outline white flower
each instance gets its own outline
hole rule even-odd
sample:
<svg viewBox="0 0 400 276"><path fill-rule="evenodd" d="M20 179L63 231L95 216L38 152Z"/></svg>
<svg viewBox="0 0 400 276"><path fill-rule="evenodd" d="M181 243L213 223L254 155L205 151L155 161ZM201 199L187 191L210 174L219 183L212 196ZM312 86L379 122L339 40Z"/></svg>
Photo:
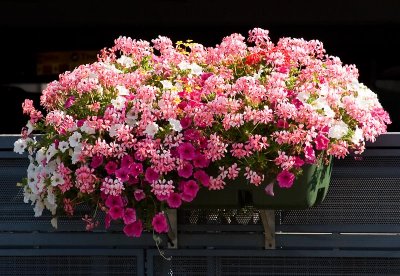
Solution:
<svg viewBox="0 0 400 276"><path fill-rule="evenodd" d="M347 124L340 120L341 121L336 121L329 130L328 137L331 138L340 139L347 134L349 129L348 128Z"/></svg>
<svg viewBox="0 0 400 276"><path fill-rule="evenodd" d="M80 145L80 140L82 136L79 132L74 132L69 138L68 140L71 147L75 147L79 145Z"/></svg>
<svg viewBox="0 0 400 276"><path fill-rule="evenodd" d="M94 134L96 133L95 129L89 126L88 125L86 120L83 125L80 127L81 131L85 132L86 133L92 135L90 134Z"/></svg>
<svg viewBox="0 0 400 276"><path fill-rule="evenodd" d="M117 134L117 130L121 129L124 126L121 124L117 124L110 126L109 131L110 138L111 137L115 137Z"/></svg>
<svg viewBox="0 0 400 276"><path fill-rule="evenodd" d="M133 59L124 55L122 55L118 60L117 58L117 62L127 68L130 68L134 66L134 62Z"/></svg>
<svg viewBox="0 0 400 276"><path fill-rule="evenodd" d="M172 83L170 82L172 81L166 80L162 80L164 81L160 81L163 86L163 89L168 90L168 89L172 89L174 87Z"/></svg>
<svg viewBox="0 0 400 276"><path fill-rule="evenodd" d="M43 146L42 148L38 150L36 154L36 158L35 158L37 163L40 164L42 164L43 161L46 160L46 153L45 155L46 150Z"/></svg>
<svg viewBox="0 0 400 276"><path fill-rule="evenodd" d="M117 91L118 89L118 95L122 96L127 95L131 94L130 93L130 91L124 86L118 85L119 86L116 86Z"/></svg>
<svg viewBox="0 0 400 276"><path fill-rule="evenodd" d="M56 230L58 227L58 221L57 217L53 217L51 220L51 224Z"/></svg>
<svg viewBox="0 0 400 276"><path fill-rule="evenodd" d="M61 141L62 142L59 142L58 148L63 154L69 147L69 143L65 141Z"/></svg>
<svg viewBox="0 0 400 276"><path fill-rule="evenodd" d="M309 96L309 93L305 92L301 92L297 94L298 101L299 99L303 104L306 103L309 98L310 94Z"/></svg>
<svg viewBox="0 0 400 276"><path fill-rule="evenodd" d="M159 127L158 126L155 122L153 122L147 125L145 130L144 133L151 137L155 137L154 136L158 131Z"/></svg>
<svg viewBox="0 0 400 276"><path fill-rule="evenodd" d="M357 127L351 139L352 143L356 144L360 144L359 143L364 141L363 132L363 130Z"/></svg>
<svg viewBox="0 0 400 276"><path fill-rule="evenodd" d="M54 172L50 179L51 179L51 184L52 186L56 186L64 184L64 180L62 175L56 172Z"/></svg>
<svg viewBox="0 0 400 276"><path fill-rule="evenodd" d="M130 126L135 126L137 123L137 119L138 117L135 113L134 115L134 111L131 109L126 115L126 117L125 122Z"/></svg>
<svg viewBox="0 0 400 276"><path fill-rule="evenodd" d="M336 114L335 113L329 106L324 106L326 107L323 107L324 112L326 116L326 117L333 118L334 118Z"/></svg>
<svg viewBox="0 0 400 276"><path fill-rule="evenodd" d="M55 203L55 195L54 195L52 187L48 187L47 190L47 201L52 205L56 204Z"/></svg>
<svg viewBox="0 0 400 276"><path fill-rule="evenodd" d="M170 125L171 125L173 130L178 132L182 131L182 127L180 121L175 119L170 118L168 121L169 121Z"/></svg>
<svg viewBox="0 0 400 276"><path fill-rule="evenodd" d="M70 151L71 160L72 164L76 164L79 160L81 155L82 145L80 144L74 148L74 151Z"/></svg>
<svg viewBox="0 0 400 276"><path fill-rule="evenodd" d="M47 198L45 198L44 203L45 206L54 216L56 213L57 204L53 203L55 204L50 203Z"/></svg>
<svg viewBox="0 0 400 276"><path fill-rule="evenodd" d="M181 70L186 70L191 69L191 64L185 61L183 61L179 63L178 66Z"/></svg>
<svg viewBox="0 0 400 276"><path fill-rule="evenodd" d="M21 154L23 154L27 146L26 140L21 138L17 140L14 144L14 152Z"/></svg>
<svg viewBox="0 0 400 276"><path fill-rule="evenodd" d="M29 120L27 124L26 125L26 126L28 129L28 135L31 134L34 128L31 122Z"/></svg>
<svg viewBox="0 0 400 276"><path fill-rule="evenodd" d="M194 63L192 63L190 67L191 71L191 74L197 75L201 75L203 73L202 69L203 68L198 65Z"/></svg>
<svg viewBox="0 0 400 276"><path fill-rule="evenodd" d="M48 163L51 159L58 151L56 148L54 143L50 145L46 152L46 160Z"/></svg>
<svg viewBox="0 0 400 276"><path fill-rule="evenodd" d="M117 98L112 100L111 99L111 104L118 110L120 110L125 107L126 98L121 96L117 96Z"/></svg>
<svg viewBox="0 0 400 276"><path fill-rule="evenodd" d="M41 200L37 200L35 205L34 209L33 209L35 213L34 215L35 217L39 217L41 216L44 209L44 205L42 201Z"/></svg>
<svg viewBox="0 0 400 276"><path fill-rule="evenodd" d="M33 174L35 174L37 171L37 166L33 163L31 162L28 167L27 172L28 175Z"/></svg>

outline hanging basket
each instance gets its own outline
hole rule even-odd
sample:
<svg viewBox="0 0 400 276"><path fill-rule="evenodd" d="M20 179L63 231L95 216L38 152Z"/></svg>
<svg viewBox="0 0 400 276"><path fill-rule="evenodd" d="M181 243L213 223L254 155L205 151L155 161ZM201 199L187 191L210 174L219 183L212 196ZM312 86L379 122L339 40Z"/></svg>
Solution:
<svg viewBox="0 0 400 276"><path fill-rule="evenodd" d="M322 202L326 195L329 187L332 168L332 162L326 166L310 165L304 168L303 174L294 181L292 188L281 188L277 185L274 186L274 196L267 195L264 190L265 185L257 187L248 183L247 179L241 178L227 184L224 189L215 191L209 191L201 188L195 200L186 205L187 208L226 209L233 208L240 208L251 205L259 209L303 209L311 207Z"/></svg>

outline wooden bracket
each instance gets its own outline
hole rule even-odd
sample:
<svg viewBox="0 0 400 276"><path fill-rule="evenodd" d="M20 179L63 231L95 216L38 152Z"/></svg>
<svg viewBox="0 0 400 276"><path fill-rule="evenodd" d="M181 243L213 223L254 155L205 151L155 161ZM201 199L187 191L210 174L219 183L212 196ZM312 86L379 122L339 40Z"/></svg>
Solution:
<svg viewBox="0 0 400 276"><path fill-rule="evenodd" d="M264 231L264 241L265 241L264 245L265 249L275 249L276 244L275 243L275 211L273 210L259 210L261 220L263 225Z"/></svg>
<svg viewBox="0 0 400 276"><path fill-rule="evenodd" d="M169 236L168 248L173 249L177 249L178 247L178 236L177 225L178 227L177 218L177 210L175 209L168 209L166 213L167 213L167 215L169 223L169 227L168 238Z"/></svg>

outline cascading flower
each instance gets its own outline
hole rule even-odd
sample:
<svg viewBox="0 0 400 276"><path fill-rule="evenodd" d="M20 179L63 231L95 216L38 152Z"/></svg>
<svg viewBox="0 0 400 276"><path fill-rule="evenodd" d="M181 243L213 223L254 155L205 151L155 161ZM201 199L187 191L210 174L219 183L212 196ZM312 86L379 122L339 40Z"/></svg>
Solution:
<svg viewBox="0 0 400 276"><path fill-rule="evenodd" d="M241 179L258 188L268 196L274 196L274 187L290 189L305 166L323 161L328 162L330 156L342 158L352 151L360 153L364 150L366 141L375 141L376 137L385 132L390 121L389 115L382 107L376 94L358 81L358 71L354 65L345 65L337 58L326 54L322 43L316 40L282 38L274 45L267 30L256 28L249 32L248 41L241 34L231 34L214 48L187 41L174 44L169 38L160 36L150 42L123 37L116 38L114 46L101 52L96 62L78 67L71 72L64 72L43 91L41 99L46 115L35 109L31 100L22 103L23 113L30 117L22 132L22 136L14 145L14 152L21 153L28 152L30 159L26 180L21 181L25 200L34 206L35 216L40 216L46 208L55 216L72 214L79 203L90 203L94 210L105 211L105 226L116 220L124 225L123 230L128 237L139 237L143 230L154 230L158 233L168 232L168 224L163 208L178 208L195 200L200 189L223 190L234 179ZM90 230L98 224L94 215L83 218ZM32 133L42 133L40 139L35 139Z"/></svg>

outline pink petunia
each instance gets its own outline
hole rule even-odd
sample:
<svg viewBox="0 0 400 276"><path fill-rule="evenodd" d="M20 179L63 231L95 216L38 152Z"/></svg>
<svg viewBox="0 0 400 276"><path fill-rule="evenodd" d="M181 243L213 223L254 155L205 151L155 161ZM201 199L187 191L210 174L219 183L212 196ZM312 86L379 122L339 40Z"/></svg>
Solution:
<svg viewBox="0 0 400 276"><path fill-rule="evenodd" d="M90 165L92 168L96 168L100 166L101 164L102 166L103 160L103 156L101 155L96 155L94 156L93 157Z"/></svg>
<svg viewBox="0 0 400 276"><path fill-rule="evenodd" d="M319 134L318 134L314 141L315 142L315 146L317 150L324 150L328 148L328 145L330 140L325 135Z"/></svg>
<svg viewBox="0 0 400 276"><path fill-rule="evenodd" d="M108 196L105 202L105 205L109 208L111 208L115 206L122 207L124 206L124 204L123 200L121 196L115 196L109 195L111 196Z"/></svg>
<svg viewBox="0 0 400 276"><path fill-rule="evenodd" d="M189 162L185 162L182 167L183 168L178 169L178 175L181 177L188 178L192 175L193 171L193 167Z"/></svg>
<svg viewBox="0 0 400 276"><path fill-rule="evenodd" d="M130 169L130 175L134 176L135 177L141 174L142 172L143 174L143 167L142 163L137 163L135 162L131 164Z"/></svg>
<svg viewBox="0 0 400 276"><path fill-rule="evenodd" d="M180 121L180 123L183 129L186 129L191 125L192 119L188 117L184 117L186 118L182 118Z"/></svg>
<svg viewBox="0 0 400 276"><path fill-rule="evenodd" d="M265 188L265 190L264 190L266 194L270 196L274 196L274 190L273 192L274 184L275 183L272 183L268 184Z"/></svg>
<svg viewBox="0 0 400 276"><path fill-rule="evenodd" d="M121 167L125 167L129 168L132 164L134 162L132 157L128 155L125 155L121 160Z"/></svg>
<svg viewBox="0 0 400 276"><path fill-rule="evenodd" d="M166 217L165 216L163 213L159 213L154 216L152 221L152 225L154 229L157 233L167 233L169 229Z"/></svg>
<svg viewBox="0 0 400 276"><path fill-rule="evenodd" d="M292 173L286 170L284 170L278 174L277 179L279 186L279 187L284 188L288 188L292 187L293 183L295 179L295 175Z"/></svg>
<svg viewBox="0 0 400 276"><path fill-rule="evenodd" d="M70 96L66 101L64 105L64 108L68 109L69 108L73 105L75 101L75 97L74 96Z"/></svg>
<svg viewBox="0 0 400 276"><path fill-rule="evenodd" d="M125 226L123 229L124 233L129 237L140 237L143 230L143 225L141 220L136 220L136 221L130 224L126 225Z"/></svg>
<svg viewBox="0 0 400 276"><path fill-rule="evenodd" d="M299 157L297 155L294 160L295 164L294 162L294 167L295 167L299 168L303 166L305 162Z"/></svg>
<svg viewBox="0 0 400 276"><path fill-rule="evenodd" d="M304 150L305 154L305 158L307 163L311 164L315 163L316 158L315 153L315 152L312 147L313 146L306 146Z"/></svg>
<svg viewBox="0 0 400 276"><path fill-rule="evenodd" d="M206 158L203 154L197 153L196 154L193 160L193 162L194 166L200 168L205 168L209 166L210 160Z"/></svg>
<svg viewBox="0 0 400 276"><path fill-rule="evenodd" d="M194 158L195 154L195 150L194 146L190 143L183 143L179 145L178 150L179 157L184 160L191 160Z"/></svg>
<svg viewBox="0 0 400 276"><path fill-rule="evenodd" d="M134 196L136 200L137 202L138 200L138 202L142 200L146 197L144 192L142 191L144 190L138 189L134 191Z"/></svg>
<svg viewBox="0 0 400 276"><path fill-rule="evenodd" d="M181 206L182 202L181 195L177 193L171 193L168 198L167 201L169 207L172 208L179 208Z"/></svg>
<svg viewBox="0 0 400 276"><path fill-rule="evenodd" d="M124 223L126 224L130 224L136 221L136 210L132 208L127 208L124 210L123 219Z"/></svg>
<svg viewBox="0 0 400 276"><path fill-rule="evenodd" d="M184 182L183 187L183 192L185 195L189 195L189 196L194 198L197 194L199 190L199 186L194 180L191 180Z"/></svg>
<svg viewBox="0 0 400 276"><path fill-rule="evenodd" d="M159 173L156 172L153 168L149 167L146 170L145 174L145 178L147 182L152 183L158 180L160 176L159 177Z"/></svg>
<svg viewBox="0 0 400 276"><path fill-rule="evenodd" d="M109 175L114 174L118 167L117 163L113 161L109 161L106 165L105 168L107 172Z"/></svg>
<svg viewBox="0 0 400 276"><path fill-rule="evenodd" d="M108 213L114 221L115 220L123 217L124 213L124 209L122 207L118 206L114 206L111 208L110 209Z"/></svg>
<svg viewBox="0 0 400 276"><path fill-rule="evenodd" d="M208 187L209 185L210 178L208 174L204 171L203 170L199 170L194 173L194 178L198 180L203 186Z"/></svg>
<svg viewBox="0 0 400 276"><path fill-rule="evenodd" d="M125 182L129 180L129 173L130 171L128 167L121 167L121 168L115 171L115 174L118 179L122 182Z"/></svg>

